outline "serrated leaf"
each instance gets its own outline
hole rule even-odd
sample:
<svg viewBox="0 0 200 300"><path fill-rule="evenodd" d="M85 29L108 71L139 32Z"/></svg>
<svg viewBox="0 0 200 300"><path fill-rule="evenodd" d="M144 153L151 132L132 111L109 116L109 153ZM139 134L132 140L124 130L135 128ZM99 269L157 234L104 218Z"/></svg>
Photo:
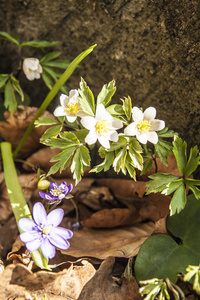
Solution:
<svg viewBox="0 0 200 300"><path fill-rule="evenodd" d="M35 127L39 127L45 125L55 125L60 123L56 120L52 118L48 117L40 117L40 118L36 120L34 124L35 124Z"/></svg>
<svg viewBox="0 0 200 300"><path fill-rule="evenodd" d="M80 104L84 112L92 116L94 116L95 109L94 98L94 97L90 89L87 85L85 81L84 81L82 77L81 79L79 92L80 96L79 98Z"/></svg>
<svg viewBox="0 0 200 300"><path fill-rule="evenodd" d="M80 152L81 160L84 166L90 166L90 162L91 160L88 148L85 146L81 145L80 148Z"/></svg>
<svg viewBox="0 0 200 300"><path fill-rule="evenodd" d="M153 180L147 182L146 184L147 188L147 194L159 192L161 192L165 189L167 185L173 181L175 181L179 179L180 178L176 176L171 174L163 173L155 173L157 174L150 175L149 178Z"/></svg>
<svg viewBox="0 0 200 300"><path fill-rule="evenodd" d="M17 93L20 95L22 103L24 100L24 95L19 83L19 81L12 75L10 76L12 84Z"/></svg>
<svg viewBox="0 0 200 300"><path fill-rule="evenodd" d="M143 159L142 155L134 150L134 148L129 148L129 155L132 161L133 166L138 169L141 170L143 169Z"/></svg>
<svg viewBox="0 0 200 300"><path fill-rule="evenodd" d="M26 47L24 46L33 47L40 48L51 47L55 46L60 44L61 43L56 41L52 42L46 41L42 41L32 40L34 41L23 42L21 45L20 43L20 47Z"/></svg>
<svg viewBox="0 0 200 300"><path fill-rule="evenodd" d="M170 214L171 216L175 214L176 213L180 213L183 208L185 207L186 203L186 190L183 182L177 189L174 194L171 200L170 207L169 205L170 210Z"/></svg>
<svg viewBox="0 0 200 300"><path fill-rule="evenodd" d="M125 168L126 168L129 174L129 176L135 180L136 180L136 172L135 168L132 164L132 162L129 158L128 156L127 156L125 164Z"/></svg>
<svg viewBox="0 0 200 300"><path fill-rule="evenodd" d="M164 137L167 138L172 137L173 139L174 135L177 135L177 133L176 133L172 130L168 130L168 127L166 127L161 130L157 132L158 136L162 138Z"/></svg>
<svg viewBox="0 0 200 300"><path fill-rule="evenodd" d="M149 171L150 171L152 167L153 162L153 158L152 160L151 158L147 160L143 165L143 169L140 174L141 175L147 174L145 173Z"/></svg>
<svg viewBox="0 0 200 300"><path fill-rule="evenodd" d="M71 132L60 132L60 138L53 138L43 141L43 145L44 144L52 148L53 149L55 148L66 149L73 146L78 146L80 143L75 134Z"/></svg>
<svg viewBox="0 0 200 300"><path fill-rule="evenodd" d="M80 144L80 142L77 137L73 132L61 132L60 135L61 138L68 142L69 142L73 144L77 144L76 145Z"/></svg>
<svg viewBox="0 0 200 300"><path fill-rule="evenodd" d="M81 152L80 148L78 148L73 158L71 166L71 171L73 174L73 179L75 179L75 185L76 183L76 186L81 179L82 174L83 176L84 171L83 164L81 160L81 157L80 152Z"/></svg>
<svg viewBox="0 0 200 300"><path fill-rule="evenodd" d="M15 95L11 82L11 80L9 79L6 84L5 87L5 96L4 105L11 113L13 115L17 107L17 103Z"/></svg>
<svg viewBox="0 0 200 300"><path fill-rule="evenodd" d="M125 97L125 99L121 99L123 102L123 106L122 106L126 116L128 120L130 120L132 111L132 102L130 97L128 95L128 98Z"/></svg>
<svg viewBox="0 0 200 300"><path fill-rule="evenodd" d="M0 88L2 88L6 83L10 76L9 74L0 74Z"/></svg>
<svg viewBox="0 0 200 300"><path fill-rule="evenodd" d="M160 142L159 141L156 145L155 143L155 148L156 152L162 163L166 166L168 166L168 163L167 158L169 154L169 150L168 150L164 147L162 146Z"/></svg>
<svg viewBox="0 0 200 300"><path fill-rule="evenodd" d="M75 134L80 142L83 143L85 142L85 139L89 131L86 129L82 129L78 131L75 133Z"/></svg>
<svg viewBox="0 0 200 300"><path fill-rule="evenodd" d="M197 168L199 164L200 157L199 155L199 151L197 146L194 146L196 147L190 149L190 153L189 158L186 165L184 173L184 176L187 177L191 175Z"/></svg>
<svg viewBox="0 0 200 300"><path fill-rule="evenodd" d="M19 42L17 37L15 35L11 35L6 32L0 31L0 35L4 37L6 39L14 43L18 46L19 46Z"/></svg>
<svg viewBox="0 0 200 300"><path fill-rule="evenodd" d="M111 102L112 97L114 94L116 90L115 83L115 81L113 80L107 84L104 85L101 91L97 97L97 105L102 103L105 107Z"/></svg>
<svg viewBox="0 0 200 300"><path fill-rule="evenodd" d="M48 139L53 137L57 137L57 136L60 132L62 129L63 125L61 124L62 125L58 125L48 128L44 133L40 139L41 143L42 142Z"/></svg>
<svg viewBox="0 0 200 300"><path fill-rule="evenodd" d="M116 173L117 171L117 174L120 170L124 173L122 174L126 174L125 165L126 158L127 154L126 148L122 148L121 150L118 150L115 158L113 162L113 167Z"/></svg>
<svg viewBox="0 0 200 300"><path fill-rule="evenodd" d="M200 186L200 180L198 180L187 178L186 180L185 178L185 183L187 186L193 193L197 199L200 199L200 189L196 187L199 186Z"/></svg>
<svg viewBox="0 0 200 300"><path fill-rule="evenodd" d="M184 174L185 169L187 162L187 156L186 152L187 148L187 145L185 141L183 142L181 138L177 137L176 137L173 143L173 150L172 150L175 156L177 163L178 168L181 174Z"/></svg>
<svg viewBox="0 0 200 300"><path fill-rule="evenodd" d="M96 166L91 170L90 171L90 172L94 172L98 173L102 171L103 169L105 173L107 171L108 171L112 165L114 158L114 153L112 152L106 152L104 161L100 164Z"/></svg>
<svg viewBox="0 0 200 300"><path fill-rule="evenodd" d="M112 105L106 108L107 111L112 115L118 115L120 116L124 114L124 112L122 107L123 106L119 104L116 104Z"/></svg>
<svg viewBox="0 0 200 300"><path fill-rule="evenodd" d="M165 188L162 192L162 194L169 195L175 191L175 190L179 188L179 186L183 184L184 180L183 182L183 178L180 178L180 179L173 181L170 183L166 185L166 190Z"/></svg>

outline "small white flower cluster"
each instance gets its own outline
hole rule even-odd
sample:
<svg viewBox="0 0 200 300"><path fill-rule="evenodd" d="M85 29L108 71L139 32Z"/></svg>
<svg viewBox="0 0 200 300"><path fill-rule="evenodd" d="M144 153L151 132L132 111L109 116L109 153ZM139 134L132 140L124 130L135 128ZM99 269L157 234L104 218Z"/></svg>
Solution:
<svg viewBox="0 0 200 300"><path fill-rule="evenodd" d="M106 109L103 104L98 104L96 108L96 112L95 117L87 115L82 109L79 102L79 94L77 90L72 90L69 92L69 96L62 94L60 98L60 105L55 109L54 114L56 117L61 116L66 116L68 122L74 122L78 116L81 117L81 123L89 132L85 139L85 141L88 145L92 145L98 140L100 144L104 147L108 149L110 148L110 141L117 142L118 140L118 135L117 130L123 128L123 122L119 120L114 119L111 115ZM165 122L161 120L155 119L156 114L156 110L153 106L148 108L143 112L137 107L132 107L132 114L133 122L128 125L124 130L124 134L130 136L135 136L141 144L146 144L148 141L154 144L158 143L158 136L156 131L161 130L165 127Z"/></svg>
<svg viewBox="0 0 200 300"><path fill-rule="evenodd" d="M27 79L31 81L35 79L39 79L42 72L42 68L40 64L38 59L36 58L27 58L25 59L24 59L22 68L27 78Z"/></svg>

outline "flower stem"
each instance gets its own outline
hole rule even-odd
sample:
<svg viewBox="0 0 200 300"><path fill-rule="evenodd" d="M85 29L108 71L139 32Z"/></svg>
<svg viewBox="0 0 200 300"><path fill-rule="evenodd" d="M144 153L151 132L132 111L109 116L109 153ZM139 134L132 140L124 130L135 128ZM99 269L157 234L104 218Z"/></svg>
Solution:
<svg viewBox="0 0 200 300"><path fill-rule="evenodd" d="M93 45L86 50L81 53L72 61L68 67L55 84L48 94L38 111L33 120L27 129L19 144L18 145L13 154L13 157L17 157L16 156L22 147L24 143L30 134L34 127L34 123L43 113L55 96L63 85L68 79L74 71L78 65L87 55L91 53L96 45Z"/></svg>

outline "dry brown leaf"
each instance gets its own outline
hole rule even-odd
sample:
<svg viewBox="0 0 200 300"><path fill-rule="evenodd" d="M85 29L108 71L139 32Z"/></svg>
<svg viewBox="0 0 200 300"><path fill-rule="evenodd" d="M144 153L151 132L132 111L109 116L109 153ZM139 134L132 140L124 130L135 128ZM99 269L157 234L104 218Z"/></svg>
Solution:
<svg viewBox="0 0 200 300"><path fill-rule="evenodd" d="M167 216L166 216L162 218L161 218L157 221L155 223L155 229L153 233L154 234L160 234L158 233L168 234L167 225L166 227L166 222Z"/></svg>
<svg viewBox="0 0 200 300"><path fill-rule="evenodd" d="M0 257L3 259L5 259L7 255L8 251L10 251L11 248L13 243L15 240L18 234L18 230L15 218L13 217L3 225L0 229Z"/></svg>
<svg viewBox="0 0 200 300"><path fill-rule="evenodd" d="M128 258L134 256L138 253L140 247L145 240L151 235L154 230L155 226L151 221L147 223L139 224L129 227L118 228L112 229L92 229L84 227L84 228L78 231L75 231L73 237L70 241L71 247L67 250L61 250L61 252L65 254L70 255L77 257L95 257L101 259L105 259L109 256L124 257Z"/></svg>
<svg viewBox="0 0 200 300"><path fill-rule="evenodd" d="M38 111L38 108L34 107L18 106L22 111L16 111L13 116L7 110L4 114L6 121L0 121L0 134L4 140L10 142L13 148L15 149L19 143L25 132L28 127L32 121ZM39 127L35 127L24 144L22 149L20 151L21 156L27 156L39 149L41 146L39 140L45 130L51 126L41 126ZM52 114L45 110L43 117L48 117L55 118Z"/></svg>
<svg viewBox="0 0 200 300"><path fill-rule="evenodd" d="M112 228L122 226L133 225L141 221L142 219L139 213L136 209L119 208L116 208L112 209L107 209L101 210L95 213L89 218L80 222L82 225L91 228Z"/></svg>
<svg viewBox="0 0 200 300"><path fill-rule="evenodd" d="M84 287L78 299L79 300L87 300L91 299L106 300L123 300L121 299L130 300L138 300L142 299L139 293L139 287L134 277L131 277L130 283L126 278L123 277L121 285L117 284L112 277L112 272L114 265L115 261L115 257L108 257L101 265L94 276Z"/></svg>

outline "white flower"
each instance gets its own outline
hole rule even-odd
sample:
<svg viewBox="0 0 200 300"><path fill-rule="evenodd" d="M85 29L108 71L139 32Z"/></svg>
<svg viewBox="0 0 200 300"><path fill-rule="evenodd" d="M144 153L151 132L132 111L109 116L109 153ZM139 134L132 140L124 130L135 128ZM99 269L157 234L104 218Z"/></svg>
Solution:
<svg viewBox="0 0 200 300"><path fill-rule="evenodd" d="M31 81L35 79L39 79L40 77L40 73L42 73L42 68L40 64L38 59L36 58L25 58L23 62L23 70L28 80L29 79Z"/></svg>
<svg viewBox="0 0 200 300"><path fill-rule="evenodd" d="M110 148L110 144L109 141L112 141L117 142L118 140L118 133L115 131L123 127L123 125L122 121L118 120L114 120L112 116L107 112L103 104L99 104L96 109L96 113L95 117L89 116L83 117L81 120L82 125L87 129L90 130L89 134L85 137L85 142L90 145L95 143L98 140L102 146L106 148Z"/></svg>
<svg viewBox="0 0 200 300"><path fill-rule="evenodd" d="M54 114L57 117L62 116L66 116L67 120L71 123L75 121L77 117L77 116L82 117L86 116L86 115L80 106L78 98L79 95L78 90L74 89L69 92L69 96L65 95L66 94L61 94L60 98L60 102L61 106L59 106L55 109Z"/></svg>
<svg viewBox="0 0 200 300"><path fill-rule="evenodd" d="M165 126L165 122L161 120L155 119L156 114L156 110L154 107L150 107L145 110L144 113L137 107L133 107L132 110L132 117L134 122L130 124L126 127L124 131L125 135L132 136L136 136L136 137L140 143L145 144L149 141L155 145L158 141L158 136L156 132L154 131L162 130Z"/></svg>

